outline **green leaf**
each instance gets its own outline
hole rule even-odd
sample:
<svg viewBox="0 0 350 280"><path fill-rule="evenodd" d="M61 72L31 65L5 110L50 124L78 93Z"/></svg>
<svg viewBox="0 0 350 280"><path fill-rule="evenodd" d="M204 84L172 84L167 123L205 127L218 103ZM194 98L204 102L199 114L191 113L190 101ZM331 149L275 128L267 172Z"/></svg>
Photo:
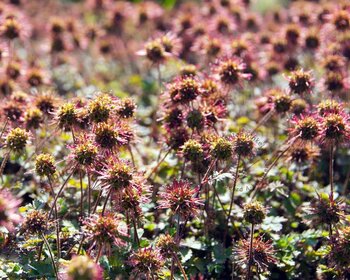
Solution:
<svg viewBox="0 0 350 280"><path fill-rule="evenodd" d="M176 0L162 0L161 2L162 6L166 8L167 9L172 9L175 5L176 4Z"/></svg>
<svg viewBox="0 0 350 280"><path fill-rule="evenodd" d="M262 229L267 231L278 232L282 229L283 225L281 224L286 221L287 221L287 219L283 217L279 216L275 217L276 216L267 216L264 220L263 224L261 226Z"/></svg>

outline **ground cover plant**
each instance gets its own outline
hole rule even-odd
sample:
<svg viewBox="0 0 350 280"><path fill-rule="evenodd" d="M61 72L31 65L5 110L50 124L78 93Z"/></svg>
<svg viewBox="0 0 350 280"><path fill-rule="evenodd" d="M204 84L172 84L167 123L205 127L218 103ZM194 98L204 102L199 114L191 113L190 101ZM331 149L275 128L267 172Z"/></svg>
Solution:
<svg viewBox="0 0 350 280"><path fill-rule="evenodd" d="M350 279L350 228L349 224L350 150L349 80L350 46L350 1L284 1L210 0L206 1L28 0L5 0L0 2L0 159L0 279L68 279L72 280L123 279Z"/></svg>

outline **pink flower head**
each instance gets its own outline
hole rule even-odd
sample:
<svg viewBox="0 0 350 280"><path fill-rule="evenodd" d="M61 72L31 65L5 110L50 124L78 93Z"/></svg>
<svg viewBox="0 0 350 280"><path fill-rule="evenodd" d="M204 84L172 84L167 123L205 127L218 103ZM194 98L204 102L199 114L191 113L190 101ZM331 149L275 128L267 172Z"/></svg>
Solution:
<svg viewBox="0 0 350 280"><path fill-rule="evenodd" d="M93 215L87 218L84 222L84 226L85 232L87 239L93 241L91 248L97 245L108 245L125 246L126 244L125 240L128 236L128 232L127 225L122 221L120 217L112 213L108 213L103 216L99 215Z"/></svg>
<svg viewBox="0 0 350 280"><path fill-rule="evenodd" d="M295 116L291 119L291 123L292 127L290 128L290 132L292 136L293 137L297 137L302 140L305 141L309 141L316 140L320 133L320 127L318 118L312 114Z"/></svg>
<svg viewBox="0 0 350 280"><path fill-rule="evenodd" d="M226 57L228 58L223 58L217 61L214 68L214 71L218 80L219 80L226 86L232 87L234 86L241 85L244 80L248 80L251 78L251 74L245 73L246 65L245 63L244 63L239 59L235 57Z"/></svg>
<svg viewBox="0 0 350 280"><path fill-rule="evenodd" d="M321 126L319 140L320 138L321 143L327 144L331 143L338 144L346 142L347 144L350 140L350 115L344 112L345 111L341 111L337 113L329 113L321 118Z"/></svg>
<svg viewBox="0 0 350 280"><path fill-rule="evenodd" d="M147 247L149 248L141 248L134 252L131 256L129 260L129 264L134 268L133 273L139 276L140 275L148 275L149 273L156 274L161 270L164 264L164 262L163 258L160 253L159 249L154 249L151 247Z"/></svg>
<svg viewBox="0 0 350 280"><path fill-rule="evenodd" d="M5 190L0 190L0 226L3 226L8 229L6 230L13 231L14 227L14 225L18 224L21 220L21 218L19 214L18 213L18 206L20 205L21 201L13 196L9 191Z"/></svg>
<svg viewBox="0 0 350 280"><path fill-rule="evenodd" d="M159 202L159 208L164 209L170 208L174 214L179 215L185 219L198 215L199 207L203 204L200 199L196 197L196 193L198 192L198 188L191 188L189 181L178 180L174 180L172 184L167 186L164 191L160 195L161 200Z"/></svg>

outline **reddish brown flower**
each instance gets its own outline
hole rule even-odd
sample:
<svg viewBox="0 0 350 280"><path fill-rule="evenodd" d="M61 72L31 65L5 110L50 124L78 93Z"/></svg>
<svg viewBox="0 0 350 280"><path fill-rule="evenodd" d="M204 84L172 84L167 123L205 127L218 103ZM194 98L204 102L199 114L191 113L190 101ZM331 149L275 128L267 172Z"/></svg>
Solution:
<svg viewBox="0 0 350 280"><path fill-rule="evenodd" d="M199 209L202 204L201 200L195 196L198 191L198 188L191 188L190 183L186 181L174 180L173 183L165 187L165 189L160 195L159 208L164 209L170 208L172 210L173 214L181 216L183 219L187 219L191 217L194 217L198 215Z"/></svg>

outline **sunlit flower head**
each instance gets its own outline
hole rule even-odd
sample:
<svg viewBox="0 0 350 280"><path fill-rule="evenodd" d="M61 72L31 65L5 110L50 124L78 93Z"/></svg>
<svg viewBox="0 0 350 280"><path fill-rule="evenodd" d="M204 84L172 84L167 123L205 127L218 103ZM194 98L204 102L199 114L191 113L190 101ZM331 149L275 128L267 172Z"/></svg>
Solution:
<svg viewBox="0 0 350 280"><path fill-rule="evenodd" d="M172 210L173 214L178 215L184 219L188 219L188 218L197 216L199 212L199 208L201 207L202 203L200 199L195 196L198 191L198 189L191 187L189 181L174 180L172 184L166 186L164 190L160 195L159 208L164 209L170 208Z"/></svg>

